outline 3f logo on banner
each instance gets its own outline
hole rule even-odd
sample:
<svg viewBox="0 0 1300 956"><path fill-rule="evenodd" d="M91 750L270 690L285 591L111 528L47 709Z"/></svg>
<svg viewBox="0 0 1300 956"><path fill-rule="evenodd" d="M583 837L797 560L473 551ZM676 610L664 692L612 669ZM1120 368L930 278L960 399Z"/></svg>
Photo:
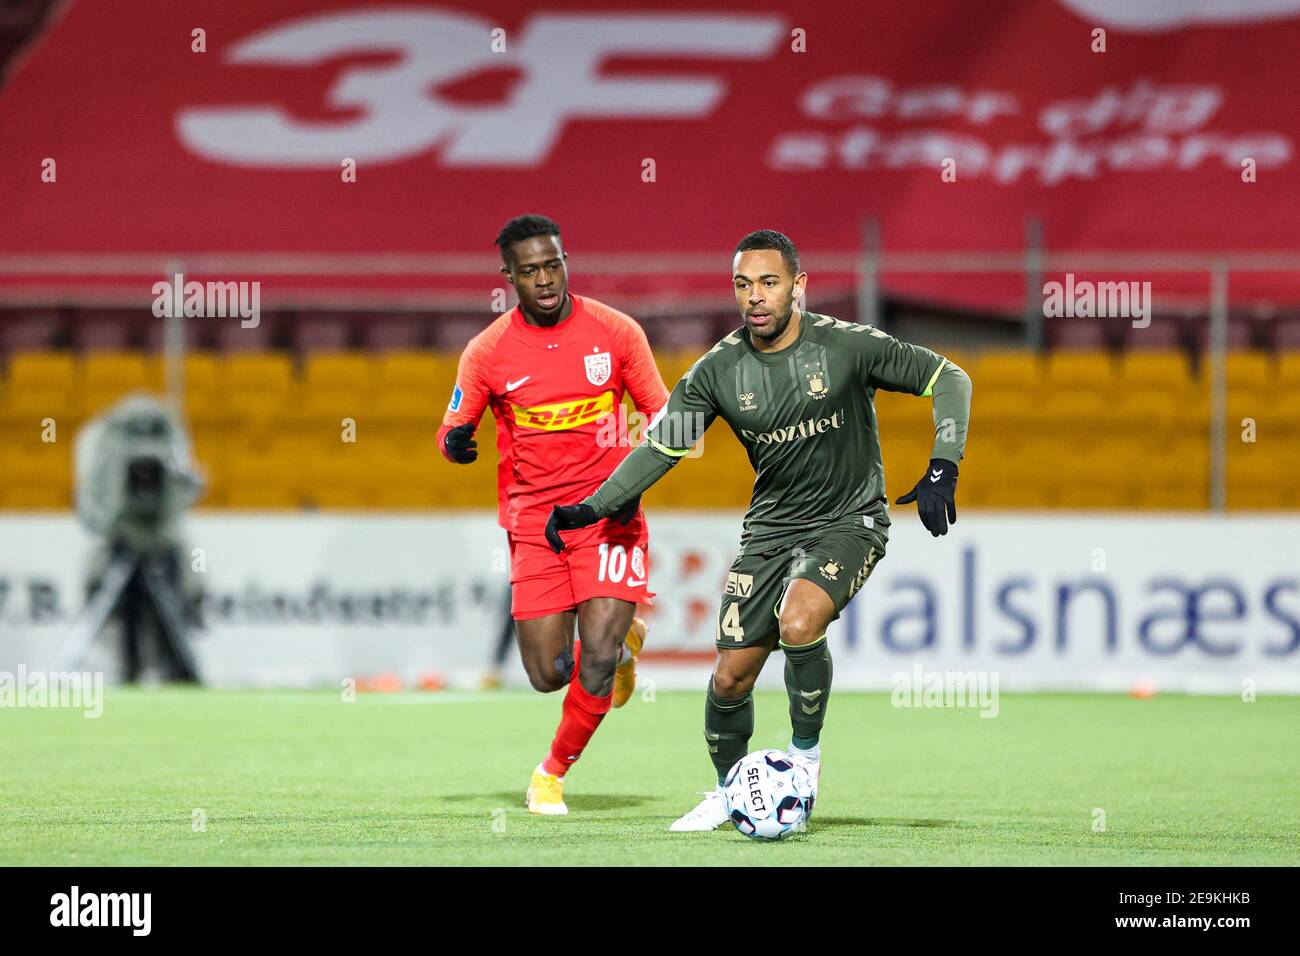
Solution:
<svg viewBox="0 0 1300 956"><path fill-rule="evenodd" d="M352 123L296 121L268 89L266 102L236 107L196 107L182 110L176 119L179 137L188 148L209 159L245 165L337 168L340 155L371 164L405 160L440 143L443 166L533 166L544 162L567 121L584 118L636 120L645 117L694 118L711 114L726 92L723 82L706 76L600 75L605 60L626 56L760 59L771 53L784 32L780 19L768 16L542 14L529 19L504 53L494 53L487 41L494 23L462 13L398 10L383 13L355 12L327 14L277 26L234 45L224 60L232 66L308 68L339 57L385 50L401 54L396 62L345 68L323 98L333 108L362 111ZM463 106L435 94L432 90L485 69L517 69L523 78L500 106Z"/></svg>

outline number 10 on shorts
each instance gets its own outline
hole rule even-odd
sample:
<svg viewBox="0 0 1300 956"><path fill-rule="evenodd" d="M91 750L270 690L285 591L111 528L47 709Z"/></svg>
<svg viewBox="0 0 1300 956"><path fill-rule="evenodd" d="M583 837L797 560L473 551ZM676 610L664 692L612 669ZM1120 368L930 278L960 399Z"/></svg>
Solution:
<svg viewBox="0 0 1300 956"><path fill-rule="evenodd" d="M600 543L599 548L599 558L598 581L621 583L628 570L628 550L622 545L611 546L607 543ZM644 554L641 547L635 545L631 550L631 574L628 583L632 585L644 584Z"/></svg>

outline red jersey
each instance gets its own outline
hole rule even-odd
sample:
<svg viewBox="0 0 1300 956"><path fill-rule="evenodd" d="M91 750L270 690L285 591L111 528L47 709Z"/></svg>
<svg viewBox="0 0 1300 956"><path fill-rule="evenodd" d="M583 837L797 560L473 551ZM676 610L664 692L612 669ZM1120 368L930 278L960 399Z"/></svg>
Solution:
<svg viewBox="0 0 1300 956"><path fill-rule="evenodd" d="M528 325L518 307L497 319L469 342L459 361L456 385L437 440L445 457L445 436L452 427L478 422L490 406L498 426L500 526L517 537L544 540L544 529L553 505L575 503L595 491L629 452L625 429L617 417L625 391L647 421L667 403L668 393L654 361L644 331L631 317L592 299L570 295L573 305L571 316L551 328Z"/></svg>

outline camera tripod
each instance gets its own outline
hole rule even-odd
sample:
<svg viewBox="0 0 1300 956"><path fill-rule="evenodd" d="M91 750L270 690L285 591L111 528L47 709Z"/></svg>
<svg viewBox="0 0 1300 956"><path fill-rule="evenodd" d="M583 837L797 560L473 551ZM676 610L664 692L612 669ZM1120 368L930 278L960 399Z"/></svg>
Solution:
<svg viewBox="0 0 1300 956"><path fill-rule="evenodd" d="M112 549L110 562L101 579L99 588L87 603L62 650L62 667L76 671L112 615L120 609L127 634L126 681L134 681L139 672L140 618L146 601L153 606L162 651L169 663L175 680L199 682L198 668L188 641L188 627L182 609L182 600L168 572L169 552L145 553L119 544Z"/></svg>

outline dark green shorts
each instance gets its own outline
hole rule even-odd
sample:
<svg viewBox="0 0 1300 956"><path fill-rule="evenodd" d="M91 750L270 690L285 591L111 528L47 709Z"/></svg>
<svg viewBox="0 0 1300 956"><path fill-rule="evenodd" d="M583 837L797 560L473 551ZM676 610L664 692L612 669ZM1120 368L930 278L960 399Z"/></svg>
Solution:
<svg viewBox="0 0 1300 956"><path fill-rule="evenodd" d="M735 648L775 644L778 638L780 605L788 585L794 578L803 578L814 582L829 594L835 606L834 619L865 582L885 551L884 539L872 530L840 524L790 546L758 554L741 554L731 566L720 603L716 640L717 648Z"/></svg>

